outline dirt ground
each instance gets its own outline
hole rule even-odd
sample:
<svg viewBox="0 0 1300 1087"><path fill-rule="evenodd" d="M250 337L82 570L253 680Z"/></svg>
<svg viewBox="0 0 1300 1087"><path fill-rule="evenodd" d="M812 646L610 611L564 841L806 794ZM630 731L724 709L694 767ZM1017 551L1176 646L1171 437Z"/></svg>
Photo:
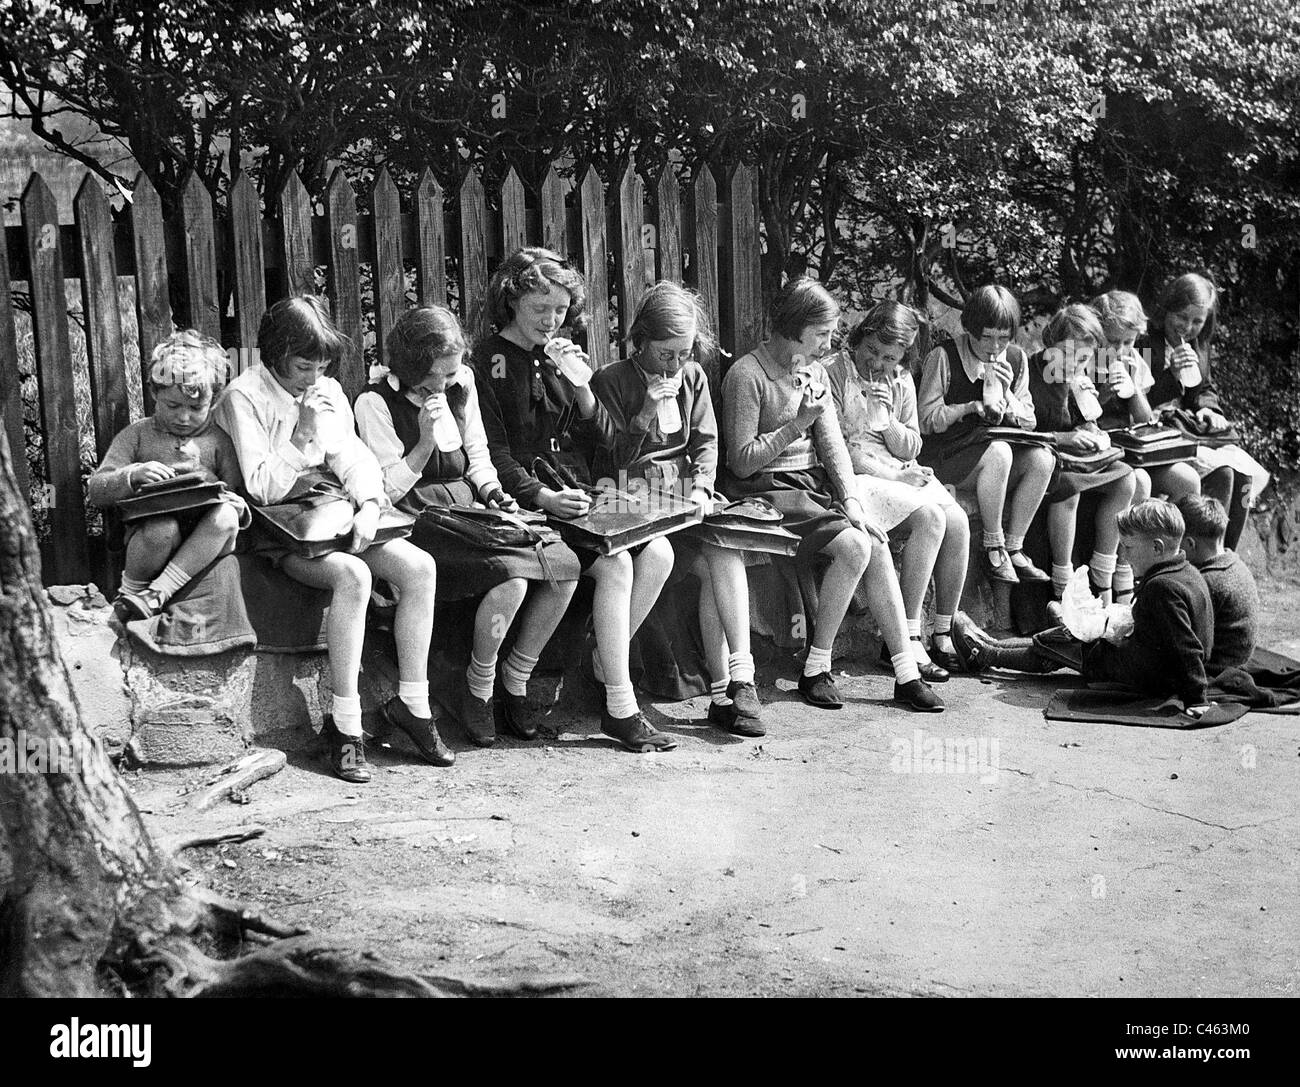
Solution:
<svg viewBox="0 0 1300 1087"><path fill-rule="evenodd" d="M651 705L651 716L681 740L675 752L637 757L599 737L594 716L547 719L556 738L473 750L447 729L459 761L450 771L424 765L405 744L374 752L375 780L364 787L339 782L311 750L292 754L284 772L251 788L247 805L225 804L199 817L176 810L185 775L131 774L138 801L155 832L168 835L257 823L267 833L246 843L184 851L196 877L285 921L363 945L411 970L490 981L576 975L586 982L576 993L627 995L982 995L1227 996L1296 995L1300 904L1296 897L1300 718L1251 714L1226 727L1195 732L1047 722L1041 712L1055 683L1047 678L956 678L942 689L950 708L942 715L912 714L888 705L892 681L865 660L836 661L848 706L838 713L808 709L792 691L796 672L786 659L759 668L769 736L757 741L729 737L703 723L706 702ZM1300 583L1263 584L1263 644L1300 657ZM968 739L933 773L927 740Z"/></svg>

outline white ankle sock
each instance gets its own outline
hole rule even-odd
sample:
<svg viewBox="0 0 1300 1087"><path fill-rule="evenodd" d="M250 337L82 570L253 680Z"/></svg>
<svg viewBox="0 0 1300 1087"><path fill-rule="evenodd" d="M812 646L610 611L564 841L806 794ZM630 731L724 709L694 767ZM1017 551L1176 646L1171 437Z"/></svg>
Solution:
<svg viewBox="0 0 1300 1087"><path fill-rule="evenodd" d="M537 657L527 656L515 648L501 667L501 678L504 689L510 694L522 697L527 695L527 684L538 661Z"/></svg>
<svg viewBox="0 0 1300 1087"><path fill-rule="evenodd" d="M982 545L985 550L998 549L1006 546L1004 534L1000 529L991 531L985 529L982 534Z"/></svg>
<svg viewBox="0 0 1300 1087"><path fill-rule="evenodd" d="M729 705L733 702L726 694L727 688L730 680L722 679L710 683L711 702L718 705Z"/></svg>
<svg viewBox="0 0 1300 1087"><path fill-rule="evenodd" d="M362 735L362 722L361 701L359 696L341 697L335 694L332 698L332 714L335 726L339 732L346 736L353 737L358 737Z"/></svg>
<svg viewBox="0 0 1300 1087"><path fill-rule="evenodd" d="M1022 550L1024 545L1024 535L1014 535L1008 534L1006 537L1006 547L1009 552L1017 552Z"/></svg>
<svg viewBox="0 0 1300 1087"><path fill-rule="evenodd" d="M629 683L625 685L606 684L605 688L606 704L607 711L612 718L627 718L637 713L639 709L635 695L633 685Z"/></svg>
<svg viewBox="0 0 1300 1087"><path fill-rule="evenodd" d="M733 653L729 655L728 664L730 679L741 683L753 683L755 676L755 666L752 654L748 652L744 653Z"/></svg>
<svg viewBox="0 0 1300 1087"><path fill-rule="evenodd" d="M428 694L428 681L411 681L399 680L397 695L413 716L424 719L428 719L432 717Z"/></svg>
<svg viewBox="0 0 1300 1087"><path fill-rule="evenodd" d="M890 656L897 682L901 684L920 679L918 664L910 650Z"/></svg>
<svg viewBox="0 0 1300 1087"><path fill-rule="evenodd" d="M1127 603L1131 601L1134 589L1134 575L1131 565L1127 562L1117 564L1112 579L1112 588L1115 601L1121 603Z"/></svg>
<svg viewBox="0 0 1300 1087"><path fill-rule="evenodd" d="M1089 566L1090 578L1094 585L1101 589L1111 588L1118 565L1117 554L1102 554L1094 551L1089 560Z"/></svg>
<svg viewBox="0 0 1300 1087"><path fill-rule="evenodd" d="M1054 592L1058 599L1062 596L1073 574L1073 568L1071 564L1059 564L1054 562L1051 567L1051 580Z"/></svg>
<svg viewBox="0 0 1300 1087"><path fill-rule="evenodd" d="M497 660L496 654L487 662L480 661L472 652L470 664L467 670L467 683L470 693L481 701L486 701L491 698L493 692Z"/></svg>
<svg viewBox="0 0 1300 1087"><path fill-rule="evenodd" d="M922 620L919 618L907 618L907 629L909 638L919 638L921 635Z"/></svg>
<svg viewBox="0 0 1300 1087"><path fill-rule="evenodd" d="M124 575L121 580L120 585L121 590L133 593L138 595L149 588L149 581L145 579L137 579Z"/></svg>
<svg viewBox="0 0 1300 1087"><path fill-rule="evenodd" d="M953 615L936 614L932 638L932 645L942 652L951 654L954 648L950 636L952 625Z"/></svg>
<svg viewBox="0 0 1300 1087"><path fill-rule="evenodd" d="M918 665L932 663L928 653L925 648L921 637L919 635L909 638L909 644L913 657Z"/></svg>
<svg viewBox="0 0 1300 1087"><path fill-rule="evenodd" d="M822 649L811 645L808 651L803 673L804 676L815 676L822 673L828 673L830 670L832 649L828 648Z"/></svg>
<svg viewBox="0 0 1300 1087"><path fill-rule="evenodd" d="M153 581L149 586L149 590L157 592L164 603L189 582L191 576L174 563L170 561L163 570Z"/></svg>

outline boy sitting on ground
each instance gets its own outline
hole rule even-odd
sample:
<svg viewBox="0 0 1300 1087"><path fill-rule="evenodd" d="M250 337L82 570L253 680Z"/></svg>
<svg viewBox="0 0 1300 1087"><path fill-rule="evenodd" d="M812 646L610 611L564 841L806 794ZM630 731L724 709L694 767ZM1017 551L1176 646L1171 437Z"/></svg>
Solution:
<svg viewBox="0 0 1300 1087"><path fill-rule="evenodd" d="M1208 707L1206 661L1213 653L1214 635L1213 611L1206 582L1180 549L1187 530L1178 508L1164 500L1151 499L1135 505L1118 517L1122 550L1141 582L1133 602L1133 630L1125 636L1108 633L1101 639L1085 643L1074 639L1064 627L1054 627L1029 639L992 640L960 612L953 622L953 644L963 666L972 672L991 666L1044 674L1066 666L1079 671L1088 682L1117 682L1151 696L1178 696L1191 716L1200 717Z"/></svg>
<svg viewBox="0 0 1300 1087"><path fill-rule="evenodd" d="M193 330L175 331L153 350L148 380L154 401L154 414L131 424L116 435L101 464L88 481L90 503L107 508L135 495L142 486L195 471L230 488L221 504L184 513L143 518L125 525L126 557L121 587L112 607L121 622L148 618L160 612L174 594L218 558L233 551L240 528L248 525L250 514L244 501L233 489L242 485L235 452L229 437L214 425L210 414L214 395L223 382L227 361L223 348L214 340Z"/></svg>
<svg viewBox="0 0 1300 1087"><path fill-rule="evenodd" d="M1213 610L1213 650L1207 661L1207 674L1211 677L1219 675L1224 669L1244 666L1255 651L1260 598L1253 575L1237 554L1223 545L1229 519L1226 511L1218 499L1204 495L1187 495L1179 501L1178 508L1186 524L1182 548L1188 559L1202 575L1208 587Z"/></svg>

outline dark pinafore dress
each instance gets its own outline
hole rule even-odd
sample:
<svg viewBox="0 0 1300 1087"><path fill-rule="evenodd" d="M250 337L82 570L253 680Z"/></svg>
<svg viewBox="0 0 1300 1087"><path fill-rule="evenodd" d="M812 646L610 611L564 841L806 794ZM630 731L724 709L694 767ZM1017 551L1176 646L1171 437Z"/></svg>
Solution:
<svg viewBox="0 0 1300 1087"><path fill-rule="evenodd" d="M536 547L485 547L472 545L459 535L450 534L419 513L433 506L470 505L479 499L467 477L468 457L464 447L447 454L434 449L417 483L394 505L418 517L411 540L435 559L437 570L437 601L450 601L478 596L509 579L544 580L549 575L556 580L576 580L580 573L577 558L564 542L544 543L545 567ZM395 432L406 454L417 444L419 436L419 409L402 394L383 379L368 388L382 397L388 407ZM468 390L462 385L449 385L446 391L449 406L463 434Z"/></svg>
<svg viewBox="0 0 1300 1087"><path fill-rule="evenodd" d="M1038 430L1042 432L1062 432L1076 430L1086 422L1069 392L1069 386L1064 382L1048 382L1044 375L1046 360L1043 352L1038 352L1029 359L1030 389L1033 397ZM1087 491L1100 488L1132 474L1132 468L1122 460L1093 472L1070 471L1063 468L1058 460L1045 497L1045 503L1060 502Z"/></svg>
<svg viewBox="0 0 1300 1087"><path fill-rule="evenodd" d="M988 427L1004 423L990 424L979 415L967 415L942 432L924 435L918 462L933 469L940 483L957 486L970 476L992 440L988 435ZM983 382L969 379L962 364L957 340L943 344L949 367L949 382L944 394L944 403L955 406L983 400ZM1013 369L1013 385L1020 380L1026 361L1023 350L1012 344L1007 353ZM1014 420L1004 425L1015 425Z"/></svg>

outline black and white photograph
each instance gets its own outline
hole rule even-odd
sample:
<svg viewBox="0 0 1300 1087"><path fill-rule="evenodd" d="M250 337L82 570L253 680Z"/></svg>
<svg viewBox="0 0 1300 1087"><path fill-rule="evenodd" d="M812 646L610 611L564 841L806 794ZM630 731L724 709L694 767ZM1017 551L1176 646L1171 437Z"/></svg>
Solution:
<svg viewBox="0 0 1300 1087"><path fill-rule="evenodd" d="M604 1006L585 1032L642 1050L687 1033L699 997L737 1025L792 1025L766 998L813 998L833 1048L861 1032L834 998L869 998L878 1031L928 1046L973 1022L1007 1032L1040 1015L1062 1036L1036 1056L1081 1067L1252 1065L1284 1043L1276 1001L1300 984L1300 8L1287 0L5 0L0 14L0 691L0 993L23 1018L22 1047L52 1070L153 1069L190 1074L219 1035L265 1031L251 998L456 998L430 1040L487 1036L480 998L507 1015L524 998L539 1030ZM391 1013L357 1000L357 1012L288 1011L327 1072ZM386 1002L407 1041L419 1044L426 1013ZM231 997L206 1024L187 997ZM285 1050L265 1069L312 1071Z"/></svg>

